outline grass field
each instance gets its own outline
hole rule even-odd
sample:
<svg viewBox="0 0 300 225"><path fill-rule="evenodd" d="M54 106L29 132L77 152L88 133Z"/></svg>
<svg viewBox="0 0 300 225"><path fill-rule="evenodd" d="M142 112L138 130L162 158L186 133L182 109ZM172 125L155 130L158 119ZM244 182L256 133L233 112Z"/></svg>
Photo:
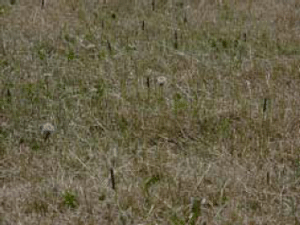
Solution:
<svg viewBox="0 0 300 225"><path fill-rule="evenodd" d="M201 225L240 225L300 224L300 43L300 2L296 0L214 0L126 0L69 0L45 1L44 5L36 0L1 0L0 5L0 225L27 224L72 224ZM56 131L50 134L40 130L40 125L52 123Z"/></svg>

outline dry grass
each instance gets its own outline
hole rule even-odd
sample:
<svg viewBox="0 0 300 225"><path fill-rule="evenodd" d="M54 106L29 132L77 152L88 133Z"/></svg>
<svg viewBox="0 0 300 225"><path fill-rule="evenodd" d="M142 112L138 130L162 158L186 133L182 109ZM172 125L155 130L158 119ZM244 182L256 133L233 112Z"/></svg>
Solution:
<svg viewBox="0 0 300 225"><path fill-rule="evenodd" d="M0 96L0 224L189 224L299 224L300 185L299 133L300 125L300 56L300 4L296 1L271 0L221 1L182 1L178 0L104 1L46 1L43 10L37 0L5 1L0 4ZM43 138L38 127L47 122L52 123L57 130L48 138ZM111 186L111 168L114 172L115 190ZM166 78L163 84L156 82L161 75Z"/></svg>

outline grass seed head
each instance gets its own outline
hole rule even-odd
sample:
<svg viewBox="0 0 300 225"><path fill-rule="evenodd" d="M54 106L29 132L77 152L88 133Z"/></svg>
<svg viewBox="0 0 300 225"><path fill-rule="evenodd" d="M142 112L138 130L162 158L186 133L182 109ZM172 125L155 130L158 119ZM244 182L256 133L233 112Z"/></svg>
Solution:
<svg viewBox="0 0 300 225"><path fill-rule="evenodd" d="M162 76L159 76L157 79L157 84L158 82L159 86L164 86L165 85L167 81L166 77Z"/></svg>
<svg viewBox="0 0 300 225"><path fill-rule="evenodd" d="M55 128L52 124L47 122L48 123L46 123L42 125L41 124L40 130L41 128L41 132L44 138L44 140L47 140L50 136L53 132L54 134Z"/></svg>

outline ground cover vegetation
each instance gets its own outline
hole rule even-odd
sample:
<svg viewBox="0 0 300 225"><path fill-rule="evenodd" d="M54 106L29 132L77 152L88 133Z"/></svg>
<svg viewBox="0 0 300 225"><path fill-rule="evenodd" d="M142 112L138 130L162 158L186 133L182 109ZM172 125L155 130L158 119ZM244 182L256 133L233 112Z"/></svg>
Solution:
<svg viewBox="0 0 300 225"><path fill-rule="evenodd" d="M62 0L58 1L8 0L0 3L0 224L170 224L174 225L221 224L299 224L300 182L299 138L300 120L300 2L295 0L217 0L186 1L176 0L106 0Z"/></svg>

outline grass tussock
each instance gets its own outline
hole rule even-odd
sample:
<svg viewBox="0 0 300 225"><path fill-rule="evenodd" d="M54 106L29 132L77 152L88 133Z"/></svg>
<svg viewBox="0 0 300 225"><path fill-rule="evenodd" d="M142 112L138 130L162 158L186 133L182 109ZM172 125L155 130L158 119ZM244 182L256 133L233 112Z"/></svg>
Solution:
<svg viewBox="0 0 300 225"><path fill-rule="evenodd" d="M190 224L299 224L300 137L300 82L299 15L300 4L295 1L175 1L117 1L3 1L0 7L0 224Z"/></svg>

